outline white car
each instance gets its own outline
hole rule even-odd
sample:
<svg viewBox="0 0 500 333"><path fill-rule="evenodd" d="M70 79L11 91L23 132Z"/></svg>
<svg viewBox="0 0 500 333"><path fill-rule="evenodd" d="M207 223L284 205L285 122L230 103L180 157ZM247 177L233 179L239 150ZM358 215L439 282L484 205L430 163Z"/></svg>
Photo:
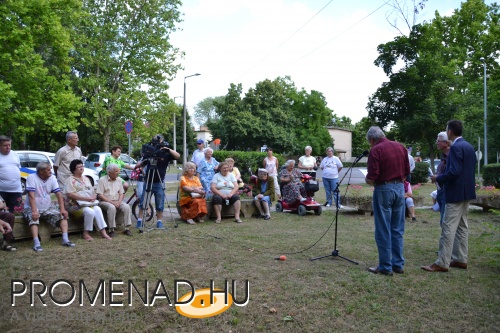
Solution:
<svg viewBox="0 0 500 333"><path fill-rule="evenodd" d="M29 174L36 173L36 165L40 162L46 162L51 164L53 174L54 172L53 165L55 158L55 154L48 152L25 150L14 151L19 157L21 166L20 170L23 194L25 194L26 180ZM98 177L97 173L93 170L85 168L83 175L87 177L93 186L97 184L99 178Z"/></svg>

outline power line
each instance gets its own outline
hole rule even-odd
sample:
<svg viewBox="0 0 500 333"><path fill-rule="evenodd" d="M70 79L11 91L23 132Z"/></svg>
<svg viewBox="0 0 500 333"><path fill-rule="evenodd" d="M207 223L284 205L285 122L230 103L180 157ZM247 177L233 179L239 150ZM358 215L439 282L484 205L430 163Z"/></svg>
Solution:
<svg viewBox="0 0 500 333"><path fill-rule="evenodd" d="M298 29L287 38L275 48L271 51L259 61L242 74L234 81L236 81L240 78L244 76L249 72L259 65L263 62L277 50L280 48L307 25L332 2L334 1L332 0L331 0L314 15Z"/></svg>

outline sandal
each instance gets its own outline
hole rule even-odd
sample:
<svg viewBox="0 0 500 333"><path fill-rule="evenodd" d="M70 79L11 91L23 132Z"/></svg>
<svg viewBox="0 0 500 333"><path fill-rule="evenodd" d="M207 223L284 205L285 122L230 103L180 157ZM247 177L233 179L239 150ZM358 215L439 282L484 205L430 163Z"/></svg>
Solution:
<svg viewBox="0 0 500 333"><path fill-rule="evenodd" d="M220 224L222 222L220 221L222 220L219 219L215 220L216 225L217 224Z"/></svg>
<svg viewBox="0 0 500 333"><path fill-rule="evenodd" d="M17 248L13 246L9 245L5 243L2 245L2 249L3 251L12 252L17 251Z"/></svg>
<svg viewBox="0 0 500 333"><path fill-rule="evenodd" d="M240 218L236 218L235 221L237 223L242 223L243 222Z"/></svg>
<svg viewBox="0 0 500 333"><path fill-rule="evenodd" d="M186 223L192 225L196 224L192 219L188 219L187 221L186 219Z"/></svg>

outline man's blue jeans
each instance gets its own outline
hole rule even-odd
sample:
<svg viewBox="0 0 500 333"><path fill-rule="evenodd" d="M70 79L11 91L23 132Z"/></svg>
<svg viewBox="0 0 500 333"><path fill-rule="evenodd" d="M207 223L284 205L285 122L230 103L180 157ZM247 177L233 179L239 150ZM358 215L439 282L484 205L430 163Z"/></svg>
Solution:
<svg viewBox="0 0 500 333"><path fill-rule="evenodd" d="M333 205L332 204L332 195L334 198L336 206L339 206L340 203L338 194L333 191L337 188L338 178L323 178L322 180L325 188L327 204Z"/></svg>
<svg viewBox="0 0 500 333"><path fill-rule="evenodd" d="M403 241L405 217L405 210L404 187L402 182L397 184L388 184L375 186L373 197L373 204L375 227L375 239L377 244L379 255L379 262L378 269L381 271L391 271L394 269L403 269L405 261L403 255Z"/></svg>
<svg viewBox="0 0 500 333"><path fill-rule="evenodd" d="M163 212L164 208L164 197L165 193L161 183L153 183L152 185L151 192L149 192L149 194L154 194L155 202L155 207L157 212ZM143 190L139 207L140 209L144 209L144 204L145 198L148 193L145 188L145 183L143 189Z"/></svg>

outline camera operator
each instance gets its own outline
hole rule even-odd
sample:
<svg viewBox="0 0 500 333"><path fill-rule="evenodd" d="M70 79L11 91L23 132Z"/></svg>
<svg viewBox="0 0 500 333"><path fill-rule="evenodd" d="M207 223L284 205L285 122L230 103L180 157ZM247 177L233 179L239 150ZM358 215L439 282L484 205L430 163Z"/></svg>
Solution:
<svg viewBox="0 0 500 333"><path fill-rule="evenodd" d="M146 166L144 180L145 184L141 198L139 216L137 222L137 228L141 228L144 203L145 198L148 193L147 189L150 188L155 197L155 201L157 220L157 228L163 228L162 218L164 207L164 200L165 192L163 186L163 182L165 178L166 170L171 160L177 159L181 156L179 153L168 147L168 143L164 143L164 139L162 135L158 134L153 139L151 143L156 149L154 157L145 156L144 160L136 164L136 169L142 166Z"/></svg>

